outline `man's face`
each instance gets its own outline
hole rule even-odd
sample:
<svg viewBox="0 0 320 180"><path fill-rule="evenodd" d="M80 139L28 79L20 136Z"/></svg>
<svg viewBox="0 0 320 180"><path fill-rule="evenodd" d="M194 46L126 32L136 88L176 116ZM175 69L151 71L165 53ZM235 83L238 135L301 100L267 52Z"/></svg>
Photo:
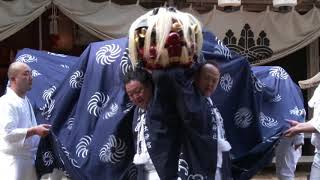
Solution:
<svg viewBox="0 0 320 180"><path fill-rule="evenodd" d="M143 84L136 80L133 80L131 81L125 85L126 91L131 101L137 106L145 110L151 98L152 94L151 87L147 87L143 85Z"/></svg>
<svg viewBox="0 0 320 180"><path fill-rule="evenodd" d="M217 67L211 64L205 64L201 69L195 80L195 83L196 85L199 89L202 95L208 97L214 92L219 82L220 74L220 73Z"/></svg>
<svg viewBox="0 0 320 180"><path fill-rule="evenodd" d="M23 66L22 64L20 68L19 66L19 70L14 78L15 84L16 82L17 87L20 91L25 93L26 92L30 90L32 86L32 75L30 67L28 65L24 64Z"/></svg>

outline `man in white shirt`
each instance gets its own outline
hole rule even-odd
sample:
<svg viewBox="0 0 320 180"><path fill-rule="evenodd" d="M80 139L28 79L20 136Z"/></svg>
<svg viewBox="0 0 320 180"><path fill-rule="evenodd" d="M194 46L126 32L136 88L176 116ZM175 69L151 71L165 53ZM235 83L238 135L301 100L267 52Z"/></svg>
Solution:
<svg viewBox="0 0 320 180"><path fill-rule="evenodd" d="M311 170L310 179L311 180L316 180L320 179L320 134L319 136L320 130L320 86L318 86L315 91L313 95L313 96L308 103L310 108L314 108L313 118L310 120L306 122L302 123L300 123L296 121L292 121L290 120L289 122L292 127L285 132L285 136L287 137L291 137L299 133L313 133L312 135L311 142L315 147L316 154L315 154Z"/></svg>
<svg viewBox="0 0 320 180"><path fill-rule="evenodd" d="M8 73L8 77L10 81L10 85L7 88L6 94L0 98L0 107L1 111L0 120L0 172L1 176L5 176L7 180L36 180L37 178L34 163L36 153L39 141L39 137L45 137L49 132L50 125L46 124L37 125L34 113L31 104L25 94L31 89L32 83L32 76L30 67L26 64L21 62L14 62L9 66Z"/></svg>
<svg viewBox="0 0 320 180"><path fill-rule="evenodd" d="M214 105L210 97L215 90L219 82L220 72L216 63L212 61L208 61L208 62L201 66L199 70L195 76L195 85L199 90L201 94L207 98L209 104L212 108L213 121L216 121L213 126L213 131L217 131L217 137L212 137L216 139L218 143L217 154L218 152L217 159L217 166L215 176L215 180L228 179L226 180L232 179L231 175L231 171L230 167L225 166L224 164L230 164L229 153L231 146L227 140L226 140L224 127L223 122L221 115L218 110Z"/></svg>

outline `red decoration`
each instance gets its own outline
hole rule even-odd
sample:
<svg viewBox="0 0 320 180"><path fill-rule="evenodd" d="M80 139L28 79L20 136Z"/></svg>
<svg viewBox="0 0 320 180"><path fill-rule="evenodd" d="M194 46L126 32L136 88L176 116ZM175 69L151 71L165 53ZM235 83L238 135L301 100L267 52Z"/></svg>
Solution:
<svg viewBox="0 0 320 180"><path fill-rule="evenodd" d="M53 48L57 48L58 46L58 41L60 40L60 36L57 34L54 34L50 35L50 41Z"/></svg>

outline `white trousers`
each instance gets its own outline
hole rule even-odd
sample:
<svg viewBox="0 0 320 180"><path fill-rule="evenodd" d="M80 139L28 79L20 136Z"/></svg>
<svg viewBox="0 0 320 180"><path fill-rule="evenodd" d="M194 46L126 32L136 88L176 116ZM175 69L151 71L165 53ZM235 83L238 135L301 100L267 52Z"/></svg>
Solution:
<svg viewBox="0 0 320 180"><path fill-rule="evenodd" d="M277 146L275 150L276 164L276 173L279 180L294 180L295 174L296 166L301 156L302 152L302 148L301 146L296 150L294 149L293 142L293 138L282 138Z"/></svg>
<svg viewBox="0 0 320 180"><path fill-rule="evenodd" d="M215 180L221 180L222 178L221 176L222 172L221 174L221 168L217 167L216 170L215 176Z"/></svg>
<svg viewBox="0 0 320 180"><path fill-rule="evenodd" d="M67 179L64 175L63 171L56 169L55 168L51 174L50 173L49 180L62 180L63 178Z"/></svg>
<svg viewBox="0 0 320 180"><path fill-rule="evenodd" d="M36 170L35 169L34 164L34 160L30 158L20 157L13 156L0 153L0 173L1 177L5 177L6 180L37 180Z"/></svg>
<svg viewBox="0 0 320 180"><path fill-rule="evenodd" d="M145 170L146 175L146 178L144 179L149 180L160 180L160 178L157 173L155 169L154 170L146 171Z"/></svg>
<svg viewBox="0 0 320 180"><path fill-rule="evenodd" d="M320 153L318 152L317 152L314 157L313 163L311 169L310 180L319 180L320 178Z"/></svg>

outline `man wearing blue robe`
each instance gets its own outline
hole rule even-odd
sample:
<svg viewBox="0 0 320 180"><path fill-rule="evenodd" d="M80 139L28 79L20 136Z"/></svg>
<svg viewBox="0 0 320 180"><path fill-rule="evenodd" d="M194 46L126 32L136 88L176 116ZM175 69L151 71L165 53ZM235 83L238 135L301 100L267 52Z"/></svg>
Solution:
<svg viewBox="0 0 320 180"><path fill-rule="evenodd" d="M185 70L180 69L165 71L154 71L153 76L154 84L153 97L148 104L147 108L143 106L144 98L139 98L139 92L147 92L148 86L134 86L137 80L127 79L125 81L127 94L133 103L139 107L135 109L133 127L135 135L136 153L133 162L139 166L138 174L139 180L143 178L148 179L182 179L195 178L210 179L214 179L216 164L216 158L217 144L216 140L212 138L215 133L212 129L211 114L205 99L195 89L190 78L192 78ZM186 91L181 90L186 88Z"/></svg>

